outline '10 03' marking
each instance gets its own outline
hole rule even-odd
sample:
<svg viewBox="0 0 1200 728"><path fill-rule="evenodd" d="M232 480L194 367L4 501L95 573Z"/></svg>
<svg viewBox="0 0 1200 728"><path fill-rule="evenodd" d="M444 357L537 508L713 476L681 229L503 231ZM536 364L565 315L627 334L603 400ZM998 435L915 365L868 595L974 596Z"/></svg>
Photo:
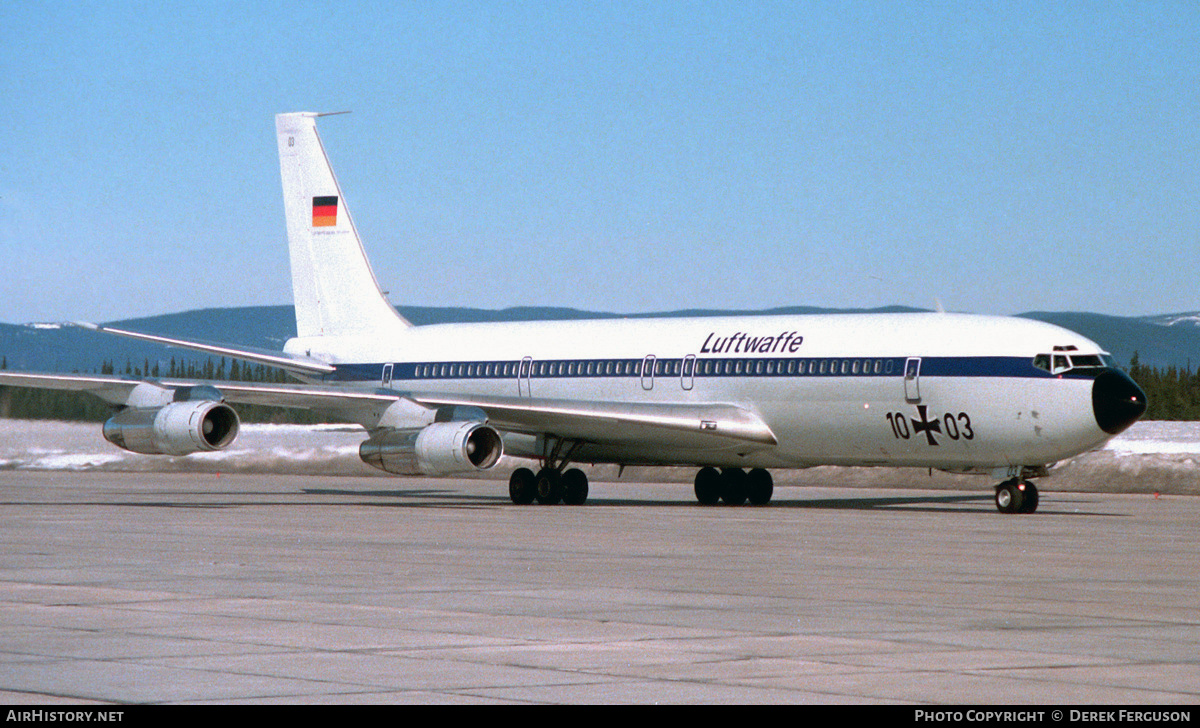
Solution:
<svg viewBox="0 0 1200 728"><path fill-rule="evenodd" d="M939 419L936 416L930 420L926 405L917 405L917 416L908 416L900 412L889 412L885 416L896 439L910 440L913 436L924 435L929 446L939 446L937 435L943 435L954 441L965 440L973 440L975 436L970 417L966 412L947 413Z"/></svg>

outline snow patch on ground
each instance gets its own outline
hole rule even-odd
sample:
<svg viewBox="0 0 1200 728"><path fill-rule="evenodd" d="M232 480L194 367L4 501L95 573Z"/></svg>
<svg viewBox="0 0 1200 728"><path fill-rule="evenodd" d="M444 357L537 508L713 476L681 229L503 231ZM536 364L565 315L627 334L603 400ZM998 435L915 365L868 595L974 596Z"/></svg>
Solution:
<svg viewBox="0 0 1200 728"><path fill-rule="evenodd" d="M244 424L232 449L183 457L145 456L120 450L103 439L99 424L11 420L0 420L0 470L35 470L158 472L206 472L341 475L392 477L365 464L358 458L358 449L367 432L353 425L290 425ZM1200 422L1140 422L1099 449L1055 466L1043 487L1054 490L1153 493L1200 494ZM985 476L948 474L917 469L820 467L797 471L774 471L777 486L845 486L973 489L990 485ZM621 479L690 483L695 473L693 468L627 468ZM506 479L513 468L529 463L505 458L499 465L479 477ZM617 466L594 466L587 469L594 480L617 480Z"/></svg>

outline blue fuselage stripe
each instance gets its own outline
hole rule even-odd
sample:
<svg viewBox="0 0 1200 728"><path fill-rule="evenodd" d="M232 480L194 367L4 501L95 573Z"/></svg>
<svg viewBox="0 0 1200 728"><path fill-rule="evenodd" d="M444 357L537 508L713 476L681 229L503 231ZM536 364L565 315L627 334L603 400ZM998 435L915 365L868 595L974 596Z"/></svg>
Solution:
<svg viewBox="0 0 1200 728"><path fill-rule="evenodd" d="M642 359L585 359L392 362L390 381L505 379L529 378L534 379L682 377L706 378L749 377L904 377L908 357L870 358L709 358L648 358ZM1049 378L1056 375L1036 367L1028 357L983 356L979 357L922 357L918 376L935 377ZM379 381L385 374L386 363L338 364L332 378L341 381ZM1070 372L1067 377L1089 376L1083 372Z"/></svg>

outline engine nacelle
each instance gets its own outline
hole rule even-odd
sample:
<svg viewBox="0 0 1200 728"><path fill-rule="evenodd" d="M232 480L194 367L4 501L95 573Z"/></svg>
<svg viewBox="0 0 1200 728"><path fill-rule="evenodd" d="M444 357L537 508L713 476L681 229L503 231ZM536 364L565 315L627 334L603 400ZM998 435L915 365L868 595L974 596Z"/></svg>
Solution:
<svg viewBox="0 0 1200 728"><path fill-rule="evenodd" d="M442 475L490 468L498 462L503 452L503 443L497 431L483 423L472 421L433 423L421 429L401 430L387 430L376 434L360 446L360 456L363 461L381 470L400 475Z"/></svg>
<svg viewBox="0 0 1200 728"><path fill-rule="evenodd" d="M196 400L172 403L156 409L140 408L126 408L104 423L103 434L106 440L123 449L143 454L184 455L197 452L221 450L234 441L239 429L239 420L235 411L223 402L207 400Z"/></svg>

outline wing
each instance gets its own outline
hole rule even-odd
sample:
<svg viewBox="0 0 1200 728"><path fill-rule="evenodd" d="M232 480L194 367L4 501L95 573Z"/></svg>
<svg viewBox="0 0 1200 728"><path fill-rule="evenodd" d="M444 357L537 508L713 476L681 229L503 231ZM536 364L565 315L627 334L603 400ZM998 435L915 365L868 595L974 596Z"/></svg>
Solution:
<svg viewBox="0 0 1200 728"><path fill-rule="evenodd" d="M597 443L636 443L650 445L655 443L686 448L703 448L735 441L761 447L774 446L778 441L770 428L755 412L733 405L716 403L688 404L582 401L494 396L411 394L410 398L419 404L431 407L461 406L478 408L486 413L489 423L498 429L531 434L551 434L558 437Z"/></svg>
<svg viewBox="0 0 1200 728"><path fill-rule="evenodd" d="M459 406L481 409L496 429L529 434L546 434L598 444L637 444L644 447L657 445L701 449L735 444L759 448L777 445L775 434L757 414L745 408L725 403L695 403L605 402L455 394L418 394L386 389L308 384L275 384L169 380L153 380L154 384L168 388L207 385L217 388L228 402L328 410L371 428L389 403L404 399L431 409ZM333 373L334 366L312 358L214 343L192 341L92 324L77 324L96 331L282 367L304 378ZM21 386L50 387L90 392L114 404L121 404L140 380L98 376L34 375Z"/></svg>
<svg viewBox="0 0 1200 728"><path fill-rule="evenodd" d="M776 445L775 435L757 414L738 406L726 404L676 404L581 401L493 396L413 393L392 390L309 384L277 384L178 379L142 379L105 375L29 373L1 371L0 385L87 392L115 405L125 404L135 388L145 383L170 390L207 385L218 390L227 402L322 410L340 414L369 428L390 405L403 399L432 411L452 407L471 407L483 411L492 427L505 431L580 440L601 445L637 443L640 447L658 445L699 449L741 444L758 448Z"/></svg>
<svg viewBox="0 0 1200 728"><path fill-rule="evenodd" d="M400 397L393 393L379 393L368 390L349 390L345 388L319 385L254 383L166 378L162 379L148 379L103 375L32 373L0 371L0 385L86 392L115 405L125 404L133 390L140 385L149 384L168 389L209 386L218 390L228 402L312 409L326 408L336 410L356 405L366 405L395 402Z"/></svg>

